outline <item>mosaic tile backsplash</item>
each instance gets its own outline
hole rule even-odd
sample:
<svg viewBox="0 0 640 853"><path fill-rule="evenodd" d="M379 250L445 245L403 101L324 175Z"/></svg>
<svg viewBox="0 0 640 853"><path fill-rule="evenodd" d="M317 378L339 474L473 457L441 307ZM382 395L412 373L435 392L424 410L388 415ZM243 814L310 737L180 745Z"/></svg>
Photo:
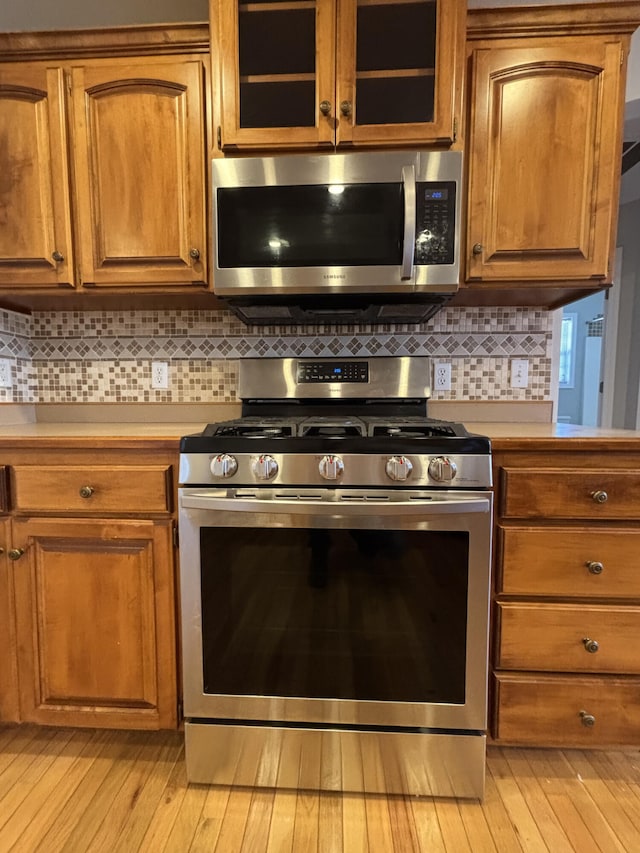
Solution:
<svg viewBox="0 0 640 853"><path fill-rule="evenodd" d="M551 388L552 314L543 310L516 308L445 308L423 325L279 327L247 327L227 311L38 312L29 317L0 309L0 357L11 360L13 387L0 389L0 402L31 403L99 403L160 402L164 403L235 402L239 358L297 356L306 357L413 355L429 355L434 363L451 362L452 387L450 391L433 391L433 399L468 400L550 400ZM529 359L529 386L525 389L509 388L509 362L512 357ZM165 390L151 389L151 362L166 361L169 365L169 387Z"/></svg>

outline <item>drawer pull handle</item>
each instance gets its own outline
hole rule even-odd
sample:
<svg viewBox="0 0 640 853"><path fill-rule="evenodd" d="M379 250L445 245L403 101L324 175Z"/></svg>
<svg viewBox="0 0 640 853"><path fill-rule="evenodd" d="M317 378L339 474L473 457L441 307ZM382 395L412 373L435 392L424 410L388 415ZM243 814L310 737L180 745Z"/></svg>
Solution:
<svg viewBox="0 0 640 853"><path fill-rule="evenodd" d="M79 488L79 493L82 498L89 499L93 495L95 490L91 485L85 485Z"/></svg>
<svg viewBox="0 0 640 853"><path fill-rule="evenodd" d="M591 496L595 503L601 504L606 503L608 499L608 495L606 491L601 490L597 490L593 492L592 491Z"/></svg>
<svg viewBox="0 0 640 853"><path fill-rule="evenodd" d="M604 566L601 562L597 561L587 561L586 566L589 572L594 575L600 575L603 571Z"/></svg>
<svg viewBox="0 0 640 853"><path fill-rule="evenodd" d="M20 548L12 548L8 553L9 560L16 561L20 559L24 553L24 549Z"/></svg>
<svg viewBox="0 0 640 853"><path fill-rule="evenodd" d="M579 712L583 726L590 728L594 726L596 721L594 716L588 713L584 709Z"/></svg>
<svg viewBox="0 0 640 853"><path fill-rule="evenodd" d="M583 642L586 651L592 654L598 652L599 648L599 643L595 640L588 638L583 638L582 642Z"/></svg>

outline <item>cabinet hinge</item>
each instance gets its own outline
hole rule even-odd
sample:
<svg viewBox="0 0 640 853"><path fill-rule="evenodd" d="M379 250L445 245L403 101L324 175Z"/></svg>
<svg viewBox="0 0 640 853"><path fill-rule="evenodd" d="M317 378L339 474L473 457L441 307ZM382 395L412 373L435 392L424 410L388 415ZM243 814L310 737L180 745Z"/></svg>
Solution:
<svg viewBox="0 0 640 853"><path fill-rule="evenodd" d="M178 528L175 524L173 527L173 544L175 548L179 548L179 533Z"/></svg>
<svg viewBox="0 0 640 853"><path fill-rule="evenodd" d="M64 74L66 82L67 91L69 96L72 96L72 85L71 76L69 72L65 72Z"/></svg>
<svg viewBox="0 0 640 853"><path fill-rule="evenodd" d="M458 121L457 117L454 117L453 124L453 141L455 142L457 141L458 125Z"/></svg>
<svg viewBox="0 0 640 853"><path fill-rule="evenodd" d="M183 701L182 699L178 699L177 706L177 713L178 723L180 723L183 719Z"/></svg>
<svg viewBox="0 0 640 853"><path fill-rule="evenodd" d="M219 149L221 150L222 145L221 144L221 126L217 126L217 144Z"/></svg>
<svg viewBox="0 0 640 853"><path fill-rule="evenodd" d="M621 46L620 53L620 65L623 66L625 61L625 51Z"/></svg>

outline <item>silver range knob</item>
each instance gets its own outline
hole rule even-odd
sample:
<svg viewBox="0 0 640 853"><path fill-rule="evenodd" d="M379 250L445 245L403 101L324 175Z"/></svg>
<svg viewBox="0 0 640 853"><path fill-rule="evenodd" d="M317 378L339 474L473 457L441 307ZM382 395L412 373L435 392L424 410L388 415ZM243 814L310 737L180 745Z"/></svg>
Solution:
<svg viewBox="0 0 640 853"><path fill-rule="evenodd" d="M341 458L335 455L325 455L321 460L319 464L319 472L322 478L326 480L336 480L344 472L344 464Z"/></svg>
<svg viewBox="0 0 640 853"><path fill-rule="evenodd" d="M448 456L439 456L434 458L429 462L428 471L430 477L437 482L444 483L451 482L455 477L457 473L457 466Z"/></svg>
<svg viewBox="0 0 640 853"><path fill-rule="evenodd" d="M230 478L237 470L238 464L236 459L234 456L227 454L219 454L211 459L210 468L212 475L217 478Z"/></svg>
<svg viewBox="0 0 640 853"><path fill-rule="evenodd" d="M390 479L396 481L403 481L407 479L413 470L413 466L410 460L406 456L400 455L389 457L386 463L385 468L387 474Z"/></svg>
<svg viewBox="0 0 640 853"><path fill-rule="evenodd" d="M263 454L252 459L251 464L251 468L254 475L258 480L269 480L276 476L278 472L278 463L273 457L267 454Z"/></svg>

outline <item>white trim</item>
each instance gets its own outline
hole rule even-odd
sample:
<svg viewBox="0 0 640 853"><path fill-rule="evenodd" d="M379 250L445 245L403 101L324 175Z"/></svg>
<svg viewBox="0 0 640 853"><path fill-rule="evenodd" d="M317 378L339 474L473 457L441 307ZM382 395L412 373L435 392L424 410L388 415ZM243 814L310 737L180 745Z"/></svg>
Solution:
<svg viewBox="0 0 640 853"><path fill-rule="evenodd" d="M620 246L616 248L614 273L612 286L607 292L604 304L604 322L603 343L600 378L603 390L600 399L598 425L605 428L611 428L613 424L613 411L616 370L616 356L619 318L621 282L623 265L623 248Z"/></svg>

